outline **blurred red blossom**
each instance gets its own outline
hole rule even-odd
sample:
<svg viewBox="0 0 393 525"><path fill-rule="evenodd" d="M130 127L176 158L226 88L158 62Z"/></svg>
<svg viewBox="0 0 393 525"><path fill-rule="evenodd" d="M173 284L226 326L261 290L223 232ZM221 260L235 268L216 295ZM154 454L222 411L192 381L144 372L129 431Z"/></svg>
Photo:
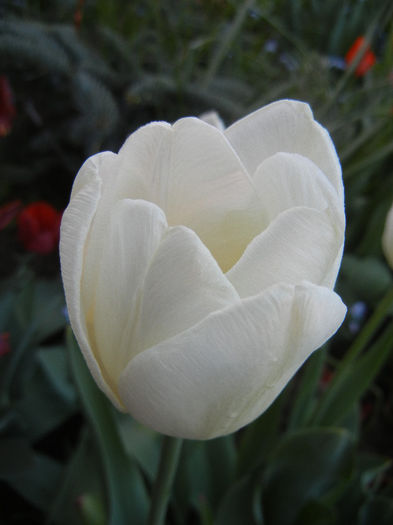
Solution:
<svg viewBox="0 0 393 525"><path fill-rule="evenodd" d="M18 235L26 250L29 251L43 254L47 254L58 248L60 224L63 213L56 211L52 206L45 202L35 202L25 207L20 214L18 218Z"/></svg>
<svg viewBox="0 0 393 525"><path fill-rule="evenodd" d="M76 9L74 13L74 24L75 28L78 32L82 23L83 18L84 0L78 0Z"/></svg>
<svg viewBox="0 0 393 525"><path fill-rule="evenodd" d="M354 42L346 54L345 59L347 66L350 66L354 60L358 57L361 52L362 47L364 51L363 55L355 70L355 75L359 77L365 75L372 67L376 61L376 57L370 47L366 42L365 36L359 36Z"/></svg>
<svg viewBox="0 0 393 525"><path fill-rule="evenodd" d="M2 75L0 77L0 137L6 136L10 131L12 126L12 122L16 113L15 107L14 106L12 93L10 85L6 76Z"/></svg>
<svg viewBox="0 0 393 525"><path fill-rule="evenodd" d="M328 387L330 383L333 378L334 374L333 370L327 366L325 366L323 370L322 375L320 379L320 387L324 390Z"/></svg>
<svg viewBox="0 0 393 525"><path fill-rule="evenodd" d="M22 208L22 204L20 200L15 200L0 207L0 231L4 229L18 214Z"/></svg>
<svg viewBox="0 0 393 525"><path fill-rule="evenodd" d="M2 332L4 333L0 333L0 357L10 352L11 349L9 340L10 336L11 335L7 332Z"/></svg>

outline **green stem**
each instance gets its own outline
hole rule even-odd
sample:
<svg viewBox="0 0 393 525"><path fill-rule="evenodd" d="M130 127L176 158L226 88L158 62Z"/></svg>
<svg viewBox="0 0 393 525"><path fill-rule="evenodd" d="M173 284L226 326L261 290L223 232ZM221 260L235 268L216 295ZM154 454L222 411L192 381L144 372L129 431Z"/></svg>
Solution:
<svg viewBox="0 0 393 525"><path fill-rule="evenodd" d="M238 8L236 15L232 23L223 37L214 54L211 61L203 82L203 87L206 89L216 74L223 61L228 53L233 42L240 30L246 18L248 10L252 8L256 0L245 0Z"/></svg>
<svg viewBox="0 0 393 525"><path fill-rule="evenodd" d="M163 525L165 517L170 494L181 450L182 440L180 439L164 436L162 446L160 462L158 472L153 490L152 499L148 524L151 525Z"/></svg>

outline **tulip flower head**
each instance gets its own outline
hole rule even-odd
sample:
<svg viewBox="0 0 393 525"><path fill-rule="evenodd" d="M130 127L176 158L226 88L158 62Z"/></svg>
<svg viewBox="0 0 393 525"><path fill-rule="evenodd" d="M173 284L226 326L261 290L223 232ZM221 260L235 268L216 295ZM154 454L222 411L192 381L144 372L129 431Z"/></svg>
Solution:
<svg viewBox="0 0 393 525"><path fill-rule="evenodd" d="M391 268L393 269L393 205L392 205L387 215L384 229L382 237L382 247L386 258Z"/></svg>
<svg viewBox="0 0 393 525"><path fill-rule="evenodd" d="M308 356L332 336L341 324L347 310L333 289L342 256L345 223L342 176L337 154L327 131L314 120L309 105L285 99L260 109L223 130L198 118L183 118L172 124L156 121L135 131L117 153L103 152L88 159L78 172L62 222L60 248L63 281L71 325L91 372L99 386L119 409L129 413L142 423L162 433L190 439L207 439L231 433L255 419L270 405Z"/></svg>

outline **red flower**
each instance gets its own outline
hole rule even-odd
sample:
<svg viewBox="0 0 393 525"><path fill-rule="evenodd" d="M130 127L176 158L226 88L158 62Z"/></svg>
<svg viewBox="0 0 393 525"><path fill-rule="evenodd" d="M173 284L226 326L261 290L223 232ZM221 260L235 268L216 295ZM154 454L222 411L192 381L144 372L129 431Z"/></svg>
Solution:
<svg viewBox="0 0 393 525"><path fill-rule="evenodd" d="M10 334L7 332L2 332L4 333L0 333L0 357L10 352L11 349L9 341Z"/></svg>
<svg viewBox="0 0 393 525"><path fill-rule="evenodd" d="M18 214L22 207L21 201L15 200L4 205L0 207L0 230L3 230Z"/></svg>
<svg viewBox="0 0 393 525"><path fill-rule="evenodd" d="M77 32L80 28L82 22L83 16L84 0L78 0L77 5L77 7L74 13L74 25Z"/></svg>
<svg viewBox="0 0 393 525"><path fill-rule="evenodd" d="M58 246L60 225L62 213L57 211L50 205L45 202L35 202L24 208L18 218L18 235L26 250L37 253L46 254L55 250Z"/></svg>
<svg viewBox="0 0 393 525"><path fill-rule="evenodd" d="M320 385L323 390L325 390L329 385L332 379L333 379L334 373L329 367L325 366L323 370L322 375L320 379Z"/></svg>
<svg viewBox="0 0 393 525"><path fill-rule="evenodd" d="M12 125L12 122L16 112L13 102L13 98L11 89L8 80L6 76L0 76L0 137L3 137L7 135L11 129Z"/></svg>
<svg viewBox="0 0 393 525"><path fill-rule="evenodd" d="M371 50L370 46L366 44L366 40L364 36L359 36L355 41L346 54L345 59L347 66L350 66L354 60L358 58L361 49L363 48L364 50L362 57L355 70L355 75L360 77L366 74L376 62L376 56Z"/></svg>

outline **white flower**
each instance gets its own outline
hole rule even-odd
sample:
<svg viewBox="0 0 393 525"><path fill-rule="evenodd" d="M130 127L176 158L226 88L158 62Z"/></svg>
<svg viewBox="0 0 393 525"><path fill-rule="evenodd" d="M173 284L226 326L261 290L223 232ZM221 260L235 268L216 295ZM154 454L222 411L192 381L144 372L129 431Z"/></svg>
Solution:
<svg viewBox="0 0 393 525"><path fill-rule="evenodd" d="M329 133L316 122L308 105L287 99L258 110L223 131L196 118L184 118L171 125L160 121L143 126L129 137L117 155L106 151L88 159L77 175L68 208L64 214L61 232L61 257L63 280L72 328L96 382L118 408L132 414L137 420L164 434L195 439L207 439L233 432L259 416L272 402L310 354L332 336L344 319L346 308L333 290L342 255L345 222L341 168Z"/></svg>
<svg viewBox="0 0 393 525"><path fill-rule="evenodd" d="M382 237L382 245L385 256L388 262L393 270L393 203L387 215L385 226Z"/></svg>

